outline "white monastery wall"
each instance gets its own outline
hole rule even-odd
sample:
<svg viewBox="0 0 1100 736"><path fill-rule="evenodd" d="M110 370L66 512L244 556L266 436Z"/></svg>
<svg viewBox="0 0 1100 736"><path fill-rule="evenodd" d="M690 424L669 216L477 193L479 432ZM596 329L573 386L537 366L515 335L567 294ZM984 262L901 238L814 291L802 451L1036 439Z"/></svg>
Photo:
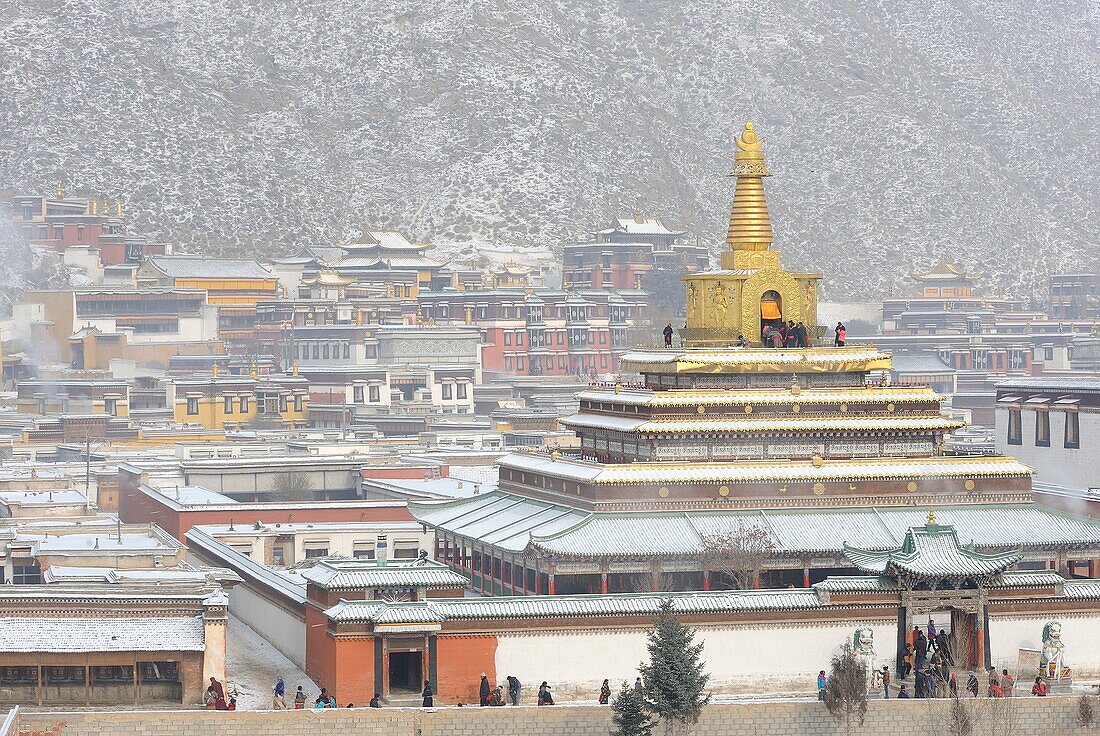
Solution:
<svg viewBox="0 0 1100 736"><path fill-rule="evenodd" d="M1065 660L1075 680L1094 679L1100 675L1100 615L1021 615L991 617L989 623L990 646L993 666L999 671L1006 668L1012 672L1016 670L1019 647L1041 649L1043 627L1049 621L1059 621L1062 625L1062 639L1065 646Z"/></svg>
<svg viewBox="0 0 1100 736"><path fill-rule="evenodd" d="M1064 444L1065 436L1066 413L1062 411L1049 411L1050 447L1036 446L1035 425L1035 411L1023 410L1021 420L1021 444L1007 444L1009 410L999 407L996 411L995 426L996 448L999 453L1013 456L1035 469L1035 480L1077 488L1086 488L1094 486L1100 481L1100 472L1097 471L1094 453L1089 450L1100 445L1100 414L1079 413L1080 442L1078 448L1066 448Z"/></svg>
<svg viewBox="0 0 1100 736"><path fill-rule="evenodd" d="M804 691L814 689L817 671L829 668L831 658L840 646L853 637L857 628L866 626L874 632L876 659L879 665L892 663L897 621L852 622L840 624L792 624L698 627L696 640L704 643L702 657L711 676L710 685L715 692L734 693L743 688ZM603 678L610 679L613 691L624 681L632 683L637 675L638 664L647 658L645 630L597 630L561 632L551 631L499 635L495 661L497 679L501 682L510 674L519 678L525 687L524 696L532 695L544 679L563 698L596 698Z"/></svg>
<svg viewBox="0 0 1100 736"><path fill-rule="evenodd" d="M306 630L304 621L269 599L258 594L247 585L236 585L229 592L230 610L234 616L250 627L296 665L304 670L305 666Z"/></svg>

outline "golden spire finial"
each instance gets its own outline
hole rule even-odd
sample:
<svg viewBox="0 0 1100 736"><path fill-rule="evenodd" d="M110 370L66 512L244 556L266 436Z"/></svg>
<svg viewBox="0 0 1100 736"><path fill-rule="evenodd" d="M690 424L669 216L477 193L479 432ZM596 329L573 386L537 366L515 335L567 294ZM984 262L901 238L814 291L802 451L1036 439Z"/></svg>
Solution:
<svg viewBox="0 0 1100 736"><path fill-rule="evenodd" d="M60 182L55 182L55 195L57 199L63 198L63 193L62 186Z"/></svg>
<svg viewBox="0 0 1100 736"><path fill-rule="evenodd" d="M774 238L763 186L762 178L770 175L765 163L765 156L762 150L764 142L751 122L746 122L742 134L734 139L738 149L735 155L734 169L729 175L737 179L727 236L727 244L732 251L767 251Z"/></svg>
<svg viewBox="0 0 1100 736"><path fill-rule="evenodd" d="M219 371L219 367L217 363L213 363L211 367L211 374L213 378L217 378Z"/></svg>
<svg viewBox="0 0 1100 736"><path fill-rule="evenodd" d="M764 142L756 133L752 122L746 122L744 130L740 136L735 137L735 142L740 150L735 156L736 159L748 158L741 153L758 153ZM758 155L761 159L763 154Z"/></svg>
<svg viewBox="0 0 1100 736"><path fill-rule="evenodd" d="M935 513L934 509L929 509L927 519L927 526L935 526L937 525Z"/></svg>

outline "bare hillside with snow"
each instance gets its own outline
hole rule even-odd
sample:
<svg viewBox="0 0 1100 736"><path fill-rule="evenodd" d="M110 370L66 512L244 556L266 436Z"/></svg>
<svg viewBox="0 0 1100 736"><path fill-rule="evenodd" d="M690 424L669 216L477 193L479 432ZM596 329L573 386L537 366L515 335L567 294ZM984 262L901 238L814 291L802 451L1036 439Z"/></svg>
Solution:
<svg viewBox="0 0 1100 736"><path fill-rule="evenodd" d="M618 209L664 213L718 248L729 216L731 137L746 119L755 120L768 142L770 199L779 242L792 266L824 271L828 299L880 298L909 270L930 265L942 251L988 274L990 287L1017 295L1044 289L1049 272L1097 266L1097 15L1087 3L1038 4L1016 0L979 7L963 0L876 4L817 2L734 3L725 1L405 0L29 0L0 8L0 185L45 192L59 179L67 189L122 198L138 230L170 240L182 251L281 253L310 242L340 240L366 225L400 228L450 254L468 254L484 243L545 247L580 234Z"/></svg>

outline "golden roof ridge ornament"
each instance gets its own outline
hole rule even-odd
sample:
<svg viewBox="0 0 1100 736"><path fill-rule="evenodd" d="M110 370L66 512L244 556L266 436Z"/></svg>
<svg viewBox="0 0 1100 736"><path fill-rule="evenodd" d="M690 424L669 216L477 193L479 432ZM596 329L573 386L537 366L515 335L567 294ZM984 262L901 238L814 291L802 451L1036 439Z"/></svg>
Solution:
<svg viewBox="0 0 1100 736"><path fill-rule="evenodd" d="M746 122L743 132L734 139L739 150L734 154L734 166L729 176L737 178L727 237L727 245L731 250L766 251L774 240L774 236L766 201L762 179L771 175L766 165L763 149L764 139L760 137L752 122Z"/></svg>

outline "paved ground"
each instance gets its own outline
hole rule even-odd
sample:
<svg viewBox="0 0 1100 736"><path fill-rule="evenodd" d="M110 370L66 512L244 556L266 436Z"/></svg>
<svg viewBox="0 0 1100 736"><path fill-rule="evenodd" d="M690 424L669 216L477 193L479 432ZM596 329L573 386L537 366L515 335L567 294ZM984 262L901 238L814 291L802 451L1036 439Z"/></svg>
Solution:
<svg viewBox="0 0 1100 736"><path fill-rule="evenodd" d="M262 710L271 708L273 689L279 675L285 679L288 705L292 706L293 695L298 685L302 685L307 695L308 700L311 704L320 689L299 668L249 627L235 618L230 616L228 634L228 681L238 692L238 708L242 710Z"/></svg>

